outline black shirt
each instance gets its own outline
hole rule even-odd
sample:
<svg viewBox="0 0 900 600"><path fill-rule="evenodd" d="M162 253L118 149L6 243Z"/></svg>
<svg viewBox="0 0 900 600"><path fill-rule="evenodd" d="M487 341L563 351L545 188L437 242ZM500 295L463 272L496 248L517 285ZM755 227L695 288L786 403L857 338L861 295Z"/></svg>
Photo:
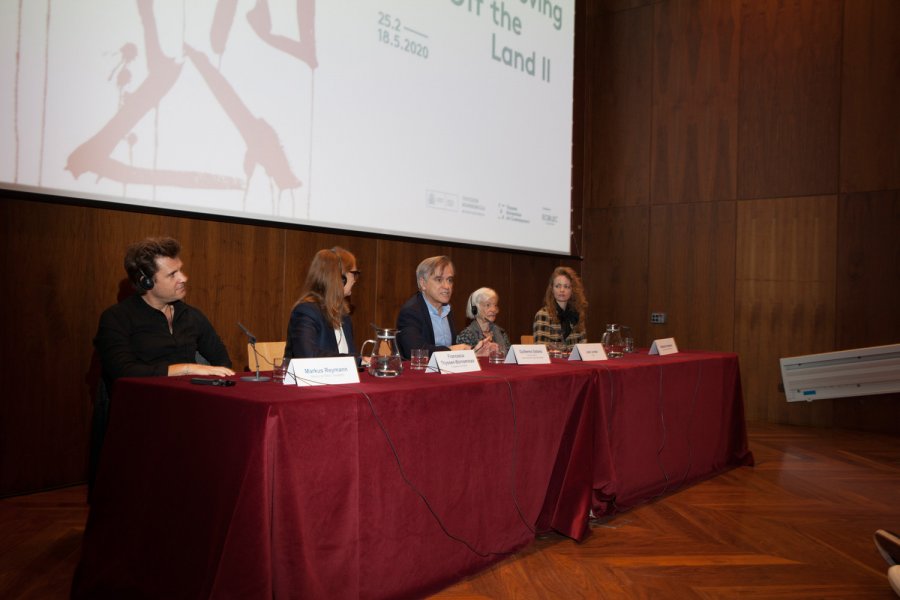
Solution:
<svg viewBox="0 0 900 600"><path fill-rule="evenodd" d="M169 364L197 363L197 351L212 365L231 367L231 361L226 348L209 321L199 310L181 301L174 302L173 329L170 333L166 316L146 303L140 295L136 294L106 309L101 316L94 344L99 354L105 379L109 383L120 377L167 376Z"/></svg>

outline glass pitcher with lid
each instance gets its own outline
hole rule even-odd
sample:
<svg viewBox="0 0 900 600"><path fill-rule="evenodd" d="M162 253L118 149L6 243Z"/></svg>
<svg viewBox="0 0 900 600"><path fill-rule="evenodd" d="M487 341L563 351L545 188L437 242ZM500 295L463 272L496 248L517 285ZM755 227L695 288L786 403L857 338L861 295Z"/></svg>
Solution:
<svg viewBox="0 0 900 600"><path fill-rule="evenodd" d="M400 354L396 338L398 329L382 328L373 325L375 332L375 338L364 341L360 352L361 356L366 357L366 345L372 343L372 348L369 357L368 370L369 374L376 377L395 377L400 375L402 371L402 358Z"/></svg>
<svg viewBox="0 0 900 600"><path fill-rule="evenodd" d="M621 358L624 354L624 341L621 330L621 326L617 324L606 324L606 330L601 337L601 342L608 357L611 358Z"/></svg>

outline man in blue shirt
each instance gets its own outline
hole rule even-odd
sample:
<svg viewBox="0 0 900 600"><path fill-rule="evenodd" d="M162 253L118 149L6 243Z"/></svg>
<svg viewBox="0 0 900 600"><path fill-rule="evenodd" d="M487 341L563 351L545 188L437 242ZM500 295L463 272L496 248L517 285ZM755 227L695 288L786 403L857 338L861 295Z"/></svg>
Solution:
<svg viewBox="0 0 900 600"><path fill-rule="evenodd" d="M397 324L398 333L397 338L400 351L405 358L409 358L411 349L426 348L430 352L452 350L464 350L472 348L466 344L452 344L457 334L455 325L450 315L451 310L450 303L454 281L454 267L448 256L435 256L423 260L416 269L416 278L419 292L407 301L400 309Z"/></svg>

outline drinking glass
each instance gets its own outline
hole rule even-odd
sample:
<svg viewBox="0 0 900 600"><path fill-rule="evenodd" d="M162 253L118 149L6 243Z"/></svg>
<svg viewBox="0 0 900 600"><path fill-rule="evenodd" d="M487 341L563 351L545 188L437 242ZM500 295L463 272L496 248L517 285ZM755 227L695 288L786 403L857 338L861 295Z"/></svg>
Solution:
<svg viewBox="0 0 900 600"><path fill-rule="evenodd" d="M426 369L429 361L428 349L423 348L411 349L410 367L413 371L421 371Z"/></svg>
<svg viewBox="0 0 900 600"><path fill-rule="evenodd" d="M624 345L624 349L623 350L626 354L635 352L634 345L634 339L631 328L628 326L622 326L621 328Z"/></svg>
<svg viewBox="0 0 900 600"><path fill-rule="evenodd" d="M489 364L500 364L504 362L505 358L505 353L499 348L495 348L490 351L489 356Z"/></svg>
<svg viewBox="0 0 900 600"><path fill-rule="evenodd" d="M275 357L272 359L273 365L273 372L272 379L277 384L284 384L288 364L283 357Z"/></svg>

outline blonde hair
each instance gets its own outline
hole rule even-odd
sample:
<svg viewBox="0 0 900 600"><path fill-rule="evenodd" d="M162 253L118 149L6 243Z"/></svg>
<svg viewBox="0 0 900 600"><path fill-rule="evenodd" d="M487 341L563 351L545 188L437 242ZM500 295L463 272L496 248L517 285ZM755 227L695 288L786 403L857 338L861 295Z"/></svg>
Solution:
<svg viewBox="0 0 900 600"><path fill-rule="evenodd" d="M564 276L570 281L572 290L572 295L566 307L570 308L578 314L578 324L572 329L581 331L585 330L585 315L588 304L584 291L583 284L579 276L572 268L564 266L560 266L555 268L550 276L544 299L544 306L548 313L551 322L558 323L557 310L557 303L554 296L553 291L554 282L557 277Z"/></svg>

